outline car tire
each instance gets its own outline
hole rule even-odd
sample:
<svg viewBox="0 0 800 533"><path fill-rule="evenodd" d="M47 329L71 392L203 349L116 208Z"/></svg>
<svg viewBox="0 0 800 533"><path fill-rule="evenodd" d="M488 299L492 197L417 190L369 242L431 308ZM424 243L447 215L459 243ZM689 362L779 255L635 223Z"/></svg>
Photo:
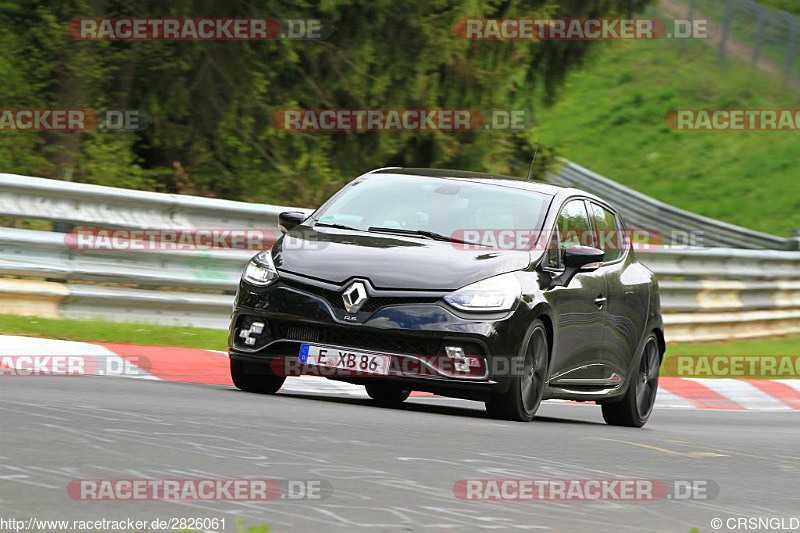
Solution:
<svg viewBox="0 0 800 533"><path fill-rule="evenodd" d="M603 403L602 412L604 420L610 425L639 428L644 426L652 412L658 388L658 381L661 358L661 351L655 334L651 332L644 343L638 364L629 384L627 391L621 400Z"/></svg>
<svg viewBox="0 0 800 533"><path fill-rule="evenodd" d="M372 383L365 386L367 394L376 402L380 405L388 407L398 406L404 402L410 395L411 391L407 389L403 389L395 385L385 384L378 384Z"/></svg>
<svg viewBox="0 0 800 533"><path fill-rule="evenodd" d="M255 393L268 394L274 394L281 388L285 381L285 377L275 375L269 371L269 367L265 366L265 371L262 373L250 373L246 371L243 362L231 359L230 364L230 371L232 380L235 386L242 391Z"/></svg>
<svg viewBox="0 0 800 533"><path fill-rule="evenodd" d="M532 420L542 400L548 376L549 360L549 345L545 328L542 322L537 320L533 325L525 347L522 373L514 371L508 391L504 393L494 393L486 403L486 409L490 418L515 421L528 422Z"/></svg>

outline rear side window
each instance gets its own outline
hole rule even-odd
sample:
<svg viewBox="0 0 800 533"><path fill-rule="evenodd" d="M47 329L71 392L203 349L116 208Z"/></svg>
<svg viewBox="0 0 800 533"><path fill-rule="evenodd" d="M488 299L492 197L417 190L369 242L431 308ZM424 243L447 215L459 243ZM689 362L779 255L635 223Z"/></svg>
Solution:
<svg viewBox="0 0 800 533"><path fill-rule="evenodd" d="M617 222L617 217L610 211L594 203L590 203L591 214L594 227L596 231L595 240L599 248L605 251L605 255L604 262L610 262L619 259L622 255L622 243L623 241L620 229Z"/></svg>
<svg viewBox="0 0 800 533"><path fill-rule="evenodd" d="M580 245L591 245L591 235L589 218L584 200L573 200L564 205L557 221L557 229L558 233L556 242L552 243L548 250L548 266L557 269L564 269L563 259L564 251L571 246Z"/></svg>

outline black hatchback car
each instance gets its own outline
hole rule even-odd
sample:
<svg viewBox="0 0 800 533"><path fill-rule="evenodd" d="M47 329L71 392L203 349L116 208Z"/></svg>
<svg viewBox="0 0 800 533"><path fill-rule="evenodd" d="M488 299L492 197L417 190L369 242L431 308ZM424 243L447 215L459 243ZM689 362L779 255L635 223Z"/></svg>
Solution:
<svg viewBox="0 0 800 533"><path fill-rule="evenodd" d="M400 404L415 390L485 402L490 417L529 422L544 398L600 402L605 420L610 424L640 427L646 423L654 404L665 345L658 286L653 273L638 261L619 215L606 201L584 191L496 175L458 171L389 168L370 172L349 183L310 215L290 211L279 216L283 235L272 249L257 254L245 268L235 301L229 335L231 373L235 386L249 392L276 393L288 375L314 374L365 385L369 396L384 405Z"/></svg>

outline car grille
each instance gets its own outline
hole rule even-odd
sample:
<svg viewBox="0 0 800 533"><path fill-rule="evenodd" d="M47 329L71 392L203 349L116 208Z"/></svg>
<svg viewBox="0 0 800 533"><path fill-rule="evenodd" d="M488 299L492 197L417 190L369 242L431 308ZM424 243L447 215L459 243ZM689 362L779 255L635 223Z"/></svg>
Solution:
<svg viewBox="0 0 800 533"><path fill-rule="evenodd" d="M381 332L374 332L331 326L301 324L271 321L270 325L273 339L278 339L335 345L346 347L392 353L418 355L438 355L442 343L437 339L429 339L408 335L399 335L395 333Z"/></svg>
<svg viewBox="0 0 800 533"><path fill-rule="evenodd" d="M396 305L423 304L429 304L439 302L439 297L410 296L412 297L372 297L368 298L361 308L359 312L373 313L384 307ZM293 281L282 280L285 285L306 292L314 294L325 299L333 309L344 309L344 305L341 292L325 289L314 285Z"/></svg>

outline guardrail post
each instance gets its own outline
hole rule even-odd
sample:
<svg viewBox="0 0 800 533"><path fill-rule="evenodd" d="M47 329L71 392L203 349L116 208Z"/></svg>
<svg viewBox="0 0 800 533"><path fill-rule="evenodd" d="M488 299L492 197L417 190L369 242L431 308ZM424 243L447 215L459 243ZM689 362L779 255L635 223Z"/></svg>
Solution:
<svg viewBox="0 0 800 533"><path fill-rule="evenodd" d="M787 82L790 79L795 50L797 33L797 23L795 17L790 17L788 18L791 28L790 35L788 43L788 47L786 63L786 78Z"/></svg>
<svg viewBox="0 0 800 533"><path fill-rule="evenodd" d="M721 61L725 60L726 47L726 43L729 36L731 18L732 18L734 9L733 0L726 0L725 7L725 15L724 17L722 34L720 42L720 48L719 52Z"/></svg>
<svg viewBox="0 0 800 533"><path fill-rule="evenodd" d="M754 6L758 11L758 19L757 32L753 56L753 66L756 67L759 61L763 39L764 30L766 15L766 9L755 3Z"/></svg>
<svg viewBox="0 0 800 533"><path fill-rule="evenodd" d="M796 229L792 231L792 236L789 240L789 250L800 250L800 229Z"/></svg>

